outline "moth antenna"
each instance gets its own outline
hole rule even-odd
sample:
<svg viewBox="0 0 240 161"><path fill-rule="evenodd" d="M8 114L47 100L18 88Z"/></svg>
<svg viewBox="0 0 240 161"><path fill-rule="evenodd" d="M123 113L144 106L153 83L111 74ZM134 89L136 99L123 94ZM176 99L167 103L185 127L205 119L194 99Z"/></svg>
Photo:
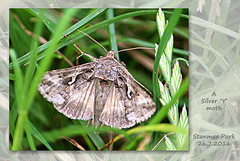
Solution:
<svg viewBox="0 0 240 161"><path fill-rule="evenodd" d="M143 49L147 49L147 50L151 49L154 50L154 48L142 47L133 47L135 48L131 48L120 50L116 53L116 54L120 52L134 50ZM139 82L133 78L136 83L144 89L152 96L154 95L144 86Z"/></svg>
<svg viewBox="0 0 240 161"><path fill-rule="evenodd" d="M144 89L152 96L154 95L144 86L139 82L138 81L134 79L135 82Z"/></svg>
<svg viewBox="0 0 240 161"><path fill-rule="evenodd" d="M76 66L78 66L79 65L78 60L79 56L80 58L79 51L77 51ZM79 49L79 42L77 45Z"/></svg>
<svg viewBox="0 0 240 161"><path fill-rule="evenodd" d="M135 47L133 48L123 49L118 51L117 53L116 51L116 54L120 52L133 50L144 49L149 49L147 50L152 49L153 50L155 48L142 47Z"/></svg>
<svg viewBox="0 0 240 161"><path fill-rule="evenodd" d="M102 45L89 35L83 32L83 31L77 30L82 33L88 37L92 40L103 48L106 52L107 53L109 52L102 46L104 45Z"/></svg>
<svg viewBox="0 0 240 161"><path fill-rule="evenodd" d="M85 53L80 49L79 48L76 44L74 44L72 40L66 35L62 35L65 37L73 44L75 48L78 48L76 49L82 53L80 54L82 55L78 56L78 58L82 56L83 55L87 56L88 57L94 61L96 61L98 60L94 57L90 55Z"/></svg>

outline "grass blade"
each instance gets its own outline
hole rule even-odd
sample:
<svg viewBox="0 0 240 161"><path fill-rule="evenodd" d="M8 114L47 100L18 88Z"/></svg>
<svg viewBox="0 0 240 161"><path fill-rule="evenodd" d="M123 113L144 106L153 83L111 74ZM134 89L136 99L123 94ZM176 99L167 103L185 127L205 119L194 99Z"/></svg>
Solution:
<svg viewBox="0 0 240 161"><path fill-rule="evenodd" d="M96 24L83 30L85 33L89 34L95 31L112 23L131 17L147 14L156 14L157 12L157 10L144 10L142 11L137 11L120 15L113 18ZM38 47L38 53L39 53L53 45L53 41L50 41ZM19 58L18 59L19 64L21 65L25 64L28 60L30 56L30 53L28 53L23 56ZM73 42L83 37L84 35L78 32L74 35L73 36L69 36ZM61 44L57 47L57 51L58 50L65 46L70 44L69 40L65 39L65 41L61 42ZM38 59L36 60L40 60L45 57L45 53L43 53L38 55ZM10 63L9 66L10 71L13 67L13 63ZM67 29L65 32L68 31Z"/></svg>
<svg viewBox="0 0 240 161"><path fill-rule="evenodd" d="M15 75L16 75L18 79L15 79L14 84L15 82L15 92L17 103L18 108L19 106L19 114L23 114L17 119L21 121L18 121L17 124L18 130L16 130L14 137L15 138L21 138L23 134L23 126L22 122L25 122L26 114L27 113L24 113L21 107L23 98L23 95L21 95L22 89L23 80L22 72L19 66L19 64L17 60L15 51L10 49L10 56L12 60L14 65L14 69ZM20 143L17 139L13 139L13 143L12 150L19 150L21 147L21 141Z"/></svg>
<svg viewBox="0 0 240 161"><path fill-rule="evenodd" d="M179 143L178 146L181 150L185 150L188 149L188 136L188 132L187 133L187 134L183 133L181 133L177 134L177 143ZM182 113L181 111L179 122L178 125L180 128L184 128L187 129L187 131L188 131L188 120L187 112L185 104L184 105L182 109Z"/></svg>
<svg viewBox="0 0 240 161"><path fill-rule="evenodd" d="M176 151L176 148L170 139L166 136L165 139L167 141L165 141L167 148L167 150L174 151Z"/></svg>
<svg viewBox="0 0 240 161"><path fill-rule="evenodd" d="M101 137L96 133L94 132L89 131L86 129L87 125L88 124L84 121L79 121L79 122L84 129L85 127L85 130L88 135L96 146L97 146L98 150L100 150L103 146L104 148L105 144ZM91 128L93 128L92 126Z"/></svg>
<svg viewBox="0 0 240 161"><path fill-rule="evenodd" d="M35 9L29 8L31 9L26 9L27 13L28 12L34 16L38 18L44 23L51 33L54 33L55 30L54 29L56 28L56 24L48 18L45 16L44 15L42 12L42 9L33 8Z"/></svg>
<svg viewBox="0 0 240 161"><path fill-rule="evenodd" d="M25 95L29 89L32 79L33 78L36 67L37 59L37 45L36 43L32 43L35 45L31 45L35 47L31 55L29 65L28 63L28 68L25 75L24 82L23 87L24 85L24 89L22 93Z"/></svg>
<svg viewBox="0 0 240 161"><path fill-rule="evenodd" d="M30 121L28 119L27 123L28 122L26 127L25 125L25 131L27 138L30 148L32 151L36 151L36 149L35 144L30 131L31 127L30 129L29 124Z"/></svg>
<svg viewBox="0 0 240 161"><path fill-rule="evenodd" d="M163 52L172 33L177 24L182 10L180 9L175 9L173 14L170 19L166 29L162 37L162 41L160 41L159 46L157 52L157 53L154 64L153 75L153 87L154 99L156 102L157 107L159 108L160 104L158 99L160 96L160 94L158 82L158 72L159 62Z"/></svg>
<svg viewBox="0 0 240 161"><path fill-rule="evenodd" d="M155 116L149 123L150 124L155 124L162 121L163 119L167 114L170 107L175 103L177 99L183 96L188 89L188 86L189 82L188 77L186 77L181 86L181 87L178 92L174 95L169 103L165 106L160 109Z"/></svg>
<svg viewBox="0 0 240 161"><path fill-rule="evenodd" d="M22 102L21 104L22 108L20 106L19 109L20 109L19 114L17 121L16 131L15 132L15 136L13 139L13 143L12 150L19 150L22 141L23 133L24 125L25 125L28 112L29 108L30 108L35 96L35 95L37 92L38 85L44 73L47 69L50 64L50 63L53 58L53 54L54 52L59 39L62 35L61 34L65 28L66 24L66 23L71 16L72 15L73 15L75 10L66 10L64 16L59 23L59 25L56 30L56 31L53 36L53 41L52 46L51 46L47 49L45 53L46 55L45 59L42 61L40 66L41 66L34 77L28 92L27 95L24 96L27 101L24 102L24 106ZM18 64L16 58L14 58L14 54L11 54L15 66L13 66L17 69L19 65ZM22 91L19 91L19 95L21 92Z"/></svg>
<svg viewBox="0 0 240 161"><path fill-rule="evenodd" d="M28 121L28 125L29 129L34 137L47 147L48 149L52 151L53 150L51 146L50 146L46 140L41 134L30 121Z"/></svg>
<svg viewBox="0 0 240 161"><path fill-rule="evenodd" d="M18 107L21 107L23 96L21 93L23 88L23 74L21 69L20 68L19 64L17 60L16 54L14 50L10 49L9 54L10 52L10 57L13 63L14 67L15 78L16 77L19 79L15 79L14 81L15 87L14 85L15 89L15 93Z"/></svg>
<svg viewBox="0 0 240 161"><path fill-rule="evenodd" d="M112 49L116 52L118 52L118 50L116 38L115 31L115 27L114 23L110 24L109 23L108 28L109 42L111 49L110 47L110 51ZM107 19L112 19L114 16L114 10L112 9L108 9L107 13L106 15ZM119 53L117 53L116 55L118 62L119 60Z"/></svg>
<svg viewBox="0 0 240 161"><path fill-rule="evenodd" d="M88 15L78 22L69 28L65 31L64 32L63 34L68 35L75 31L89 22L95 18L103 13L106 9L104 8L102 9L96 9Z"/></svg>

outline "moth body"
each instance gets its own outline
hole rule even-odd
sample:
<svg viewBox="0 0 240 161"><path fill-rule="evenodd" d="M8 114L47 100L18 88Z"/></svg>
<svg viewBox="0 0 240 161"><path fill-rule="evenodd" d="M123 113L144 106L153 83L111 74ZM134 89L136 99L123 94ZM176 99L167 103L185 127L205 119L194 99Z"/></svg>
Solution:
<svg viewBox="0 0 240 161"><path fill-rule="evenodd" d="M135 80L125 67L114 58L115 54L112 49L106 56L99 59L94 58L94 62L88 63L66 69L56 70L46 72L38 88L41 94L50 102L52 102L55 108L69 118L76 119L87 120L92 119L93 124L96 126L103 124L120 129L123 128L128 128L133 126L137 123L141 122L149 118L156 110L156 106L150 95L135 83Z"/></svg>

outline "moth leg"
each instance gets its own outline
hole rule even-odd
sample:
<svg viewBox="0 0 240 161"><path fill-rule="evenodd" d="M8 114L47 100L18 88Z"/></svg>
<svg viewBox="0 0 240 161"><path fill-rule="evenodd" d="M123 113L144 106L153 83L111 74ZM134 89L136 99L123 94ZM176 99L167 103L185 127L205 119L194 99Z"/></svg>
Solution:
<svg viewBox="0 0 240 161"><path fill-rule="evenodd" d="M123 62L120 63L125 67L126 67L126 64Z"/></svg>
<svg viewBox="0 0 240 161"><path fill-rule="evenodd" d="M114 133L112 131L108 131L109 141L109 142L113 142L112 143L109 148L110 151L114 150L113 149L113 143L114 145L113 139Z"/></svg>
<svg viewBox="0 0 240 161"><path fill-rule="evenodd" d="M101 130L102 128L104 125L105 124L101 122L100 127Z"/></svg>
<svg viewBox="0 0 240 161"><path fill-rule="evenodd" d="M65 37L73 44L76 49L77 47L77 49L81 54L82 55L78 56L78 58L82 56L83 55L87 56L88 57L93 61L95 62L98 60L96 58L86 53L85 53L80 49L79 48L76 44L74 44L72 40L66 35L62 35Z"/></svg>
<svg viewBox="0 0 240 161"><path fill-rule="evenodd" d="M91 123L91 119L90 121L89 119L86 127L88 128L90 123Z"/></svg>

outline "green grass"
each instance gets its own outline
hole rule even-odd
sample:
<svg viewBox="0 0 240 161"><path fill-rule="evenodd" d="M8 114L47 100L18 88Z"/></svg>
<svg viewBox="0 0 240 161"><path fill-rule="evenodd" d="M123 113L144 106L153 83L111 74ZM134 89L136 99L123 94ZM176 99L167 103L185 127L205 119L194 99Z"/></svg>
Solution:
<svg viewBox="0 0 240 161"><path fill-rule="evenodd" d="M173 125L166 120L162 123L163 119L167 116L168 109L179 99L186 99L184 94L188 88L188 77L171 101L171 102L162 108L158 100L160 96L158 84L158 73L160 56L168 40L168 35L176 31L177 36L174 35L174 40L188 41L188 27L187 23L181 23L177 25L177 17L180 17L179 22L188 22L188 12L184 11L180 14L179 10L175 11L170 10L166 11L167 17L171 17L166 31L161 39L154 65L153 71L147 68L145 62L134 55L136 54L148 56L150 60L154 61L153 51L137 50L135 54L124 52L117 54L118 61L125 63L127 68L138 81L153 92L158 106L156 113L149 120L128 129L116 129L104 126L97 129L100 133L96 133L96 129L85 121L68 119L56 110L51 103L47 102L39 93L37 89L39 83L45 71L55 69L70 67L68 63L59 55L54 51L58 50L62 53L74 64L76 64L76 50L70 42L63 35L67 34L75 44L79 43L80 49L87 53L92 55L97 58L107 53L98 45L78 31L78 29L88 34L94 38L108 50L114 49L115 52L123 48L129 48L139 46L150 47L154 48L154 44L160 41L157 28L156 17L158 10L128 9L61 9L57 10L39 9L10 9L10 16L10 110L9 114L10 122L10 150L66 150L77 149L63 138L66 137L73 138L86 149L95 150L99 150L103 148L108 141L108 131L112 131L117 136L116 141L113 146L115 150L123 149L128 150L137 150L139 144L145 140L145 135L149 136L151 141L145 146L145 150L151 150L158 142L164 134L172 132L188 135L188 131L184 128ZM186 61L188 55L187 48L178 43L173 49L173 62L180 60ZM81 64L88 61L87 57L82 57L77 61ZM48 41L43 44L36 35L40 35ZM20 21L26 29L35 35L30 35L20 26ZM166 146L162 144L155 150L166 150ZM178 145L173 137L169 137L171 141ZM184 62L179 64L183 66L187 66Z"/></svg>

